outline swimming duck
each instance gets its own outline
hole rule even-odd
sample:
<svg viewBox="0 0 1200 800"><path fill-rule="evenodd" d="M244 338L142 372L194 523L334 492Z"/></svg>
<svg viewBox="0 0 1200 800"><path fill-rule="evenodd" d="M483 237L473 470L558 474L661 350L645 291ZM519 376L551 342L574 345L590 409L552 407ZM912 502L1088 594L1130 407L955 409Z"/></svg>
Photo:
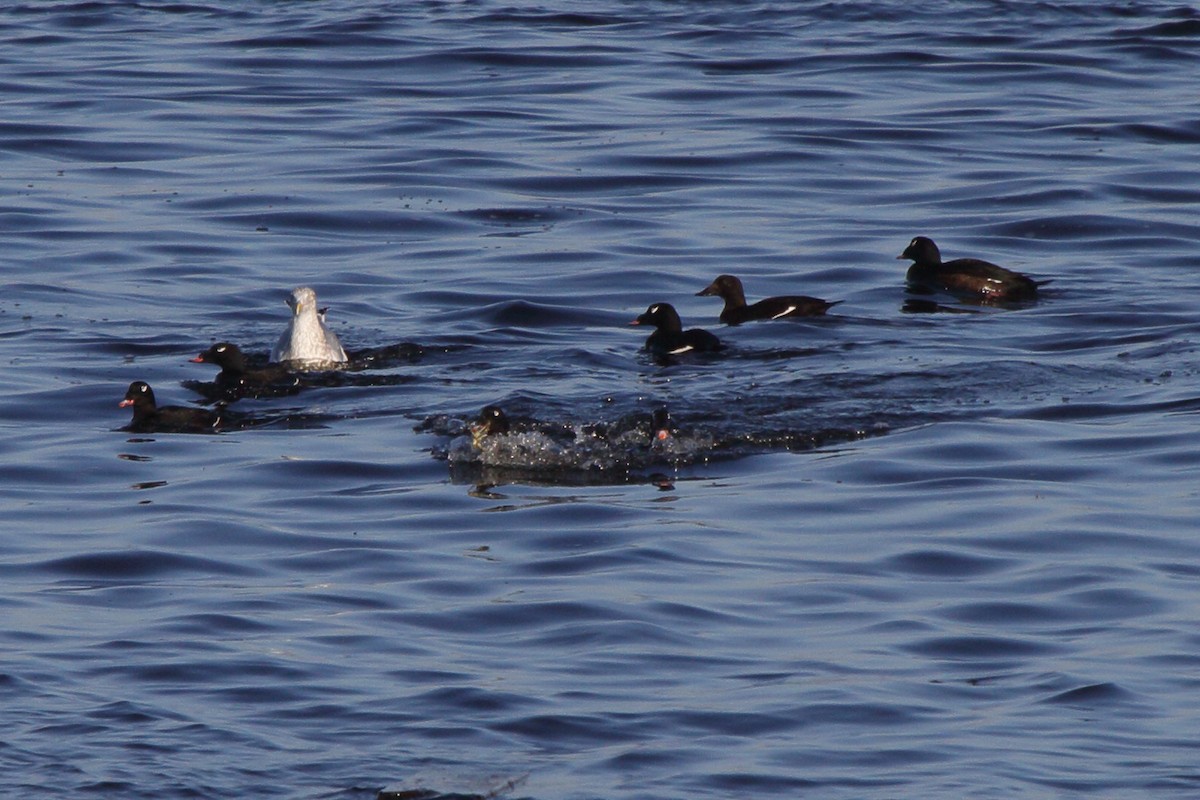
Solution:
<svg viewBox="0 0 1200 800"><path fill-rule="evenodd" d="M630 325L653 325L656 329L646 340L644 348L658 356L677 355L689 352L717 352L725 347L714 334L699 328L683 330L680 318L675 308L667 303L657 303L649 306L647 310L636 318Z"/></svg>
<svg viewBox="0 0 1200 800"><path fill-rule="evenodd" d="M1039 287L1049 281L1037 281L1019 273L980 259L964 258L943 262L937 245L927 237L917 235L897 258L914 261L907 273L907 281L914 286L933 291L942 290L986 301L1012 302L1035 299Z"/></svg>
<svg viewBox="0 0 1200 800"><path fill-rule="evenodd" d="M606 442L635 442L639 444L651 444L668 440L677 433L667 407L658 407L649 414L640 411L627 414L610 423L600 422L582 426L581 433L585 439L591 439Z"/></svg>
<svg viewBox="0 0 1200 800"><path fill-rule="evenodd" d="M173 406L158 406L152 389L145 381L135 381L130 384L123 400L119 402L118 407L133 407L133 417L128 429L135 432L200 432L214 430L221 424L221 413L207 409Z"/></svg>
<svg viewBox="0 0 1200 800"><path fill-rule="evenodd" d="M668 410L666 407L659 407L652 412L650 425L652 441L656 441L661 442L670 439L675 433L675 429Z"/></svg>
<svg viewBox="0 0 1200 800"><path fill-rule="evenodd" d="M748 321L771 320L787 317L804 317L824 315L828 309L841 301L831 302L807 296L784 296L770 297L747 305L742 282L737 277L730 275L719 275L709 286L696 294L700 296L720 296L726 302L719 318L721 322L730 325L737 325Z"/></svg>
<svg viewBox="0 0 1200 800"><path fill-rule="evenodd" d="M292 318L273 349L270 358L271 362L296 362L301 366L316 368L334 366L346 363L348 359L337 336L325 324L325 309L318 309L314 290L308 287L297 287L286 300L292 311Z"/></svg>
<svg viewBox="0 0 1200 800"><path fill-rule="evenodd" d="M222 369L213 380L220 398L233 400L248 395L259 396L263 394L282 394L288 389L293 389L298 385L299 379L282 364L273 364L260 368L251 368L247 366L245 355L235 343L218 342L189 361L196 363L208 363L218 365Z"/></svg>
<svg viewBox="0 0 1200 800"><path fill-rule="evenodd" d="M475 422L468 426L474 446L478 448L482 446L482 441L489 436L504 434L510 432L510 423L508 417L500 407L494 405L490 405L483 408Z"/></svg>

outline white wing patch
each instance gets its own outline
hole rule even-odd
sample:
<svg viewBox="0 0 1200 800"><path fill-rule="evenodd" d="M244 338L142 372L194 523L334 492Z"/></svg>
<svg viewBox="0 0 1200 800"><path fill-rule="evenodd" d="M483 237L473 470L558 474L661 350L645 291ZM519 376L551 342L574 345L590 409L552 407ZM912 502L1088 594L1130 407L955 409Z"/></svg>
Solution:
<svg viewBox="0 0 1200 800"><path fill-rule="evenodd" d="M788 307L776 314L771 317L772 320L780 318L788 315L795 311L799 307L796 305L789 305Z"/></svg>
<svg viewBox="0 0 1200 800"><path fill-rule="evenodd" d="M669 354L682 354L690 351L694 349L693 345L687 344L677 348L669 351Z"/></svg>

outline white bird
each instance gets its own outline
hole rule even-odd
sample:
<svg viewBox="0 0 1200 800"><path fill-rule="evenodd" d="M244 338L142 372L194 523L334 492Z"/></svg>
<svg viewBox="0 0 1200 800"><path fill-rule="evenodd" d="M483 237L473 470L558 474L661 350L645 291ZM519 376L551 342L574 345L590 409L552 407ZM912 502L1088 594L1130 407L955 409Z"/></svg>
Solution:
<svg viewBox="0 0 1200 800"><path fill-rule="evenodd" d="M300 362L303 366L317 367L345 364L349 360L336 334L327 328L324 322L324 314L317 307L316 295L313 289L308 287L299 287L285 300L292 310L292 317L271 353L271 362Z"/></svg>

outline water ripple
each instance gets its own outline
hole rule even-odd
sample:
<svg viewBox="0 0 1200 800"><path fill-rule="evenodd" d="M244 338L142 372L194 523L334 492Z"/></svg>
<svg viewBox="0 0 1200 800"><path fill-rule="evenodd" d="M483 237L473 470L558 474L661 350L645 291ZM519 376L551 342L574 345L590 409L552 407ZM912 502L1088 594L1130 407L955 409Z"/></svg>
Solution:
<svg viewBox="0 0 1200 800"><path fill-rule="evenodd" d="M5 745L0 768L19 795L401 798L779 796L962 798L1086 792L1102 796L1193 797L1195 696L1197 326L1194 313L1196 11L1173 5L869 1L795 6L600 3L581 11L470 4L127 4L98 1L6 7L1 223L11 276L0 299L3 555ZM286 291L313 284L355 360L347 370L312 375L287 396L215 397L191 357L214 341L235 341L261 363L287 320ZM936 238L946 257L979 256L1051 281L1037 303L1006 309L908 293L899 252L918 233ZM214 436L130 435L116 403L130 381L145 379L171 404L225 403L249 425ZM757 298L802 293L843 301L826 319L723 326L701 288L724 272L743 276ZM652 359L628 321L662 301L727 345L715 358ZM521 423L518 437L474 448L466 425L493 402ZM668 445L647 442L649 412L665 405L677 429Z"/></svg>

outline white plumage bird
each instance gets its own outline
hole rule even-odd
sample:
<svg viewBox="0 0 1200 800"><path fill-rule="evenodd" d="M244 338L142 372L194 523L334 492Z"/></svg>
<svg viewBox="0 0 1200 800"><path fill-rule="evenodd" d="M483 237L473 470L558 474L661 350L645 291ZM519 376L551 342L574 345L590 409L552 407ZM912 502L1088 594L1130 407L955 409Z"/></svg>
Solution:
<svg viewBox="0 0 1200 800"><path fill-rule="evenodd" d="M292 317L271 353L271 362L288 362L311 368L334 366L347 363L348 359L336 334L326 327L323 314L318 309L315 291L308 287L295 288L286 301L292 311Z"/></svg>

